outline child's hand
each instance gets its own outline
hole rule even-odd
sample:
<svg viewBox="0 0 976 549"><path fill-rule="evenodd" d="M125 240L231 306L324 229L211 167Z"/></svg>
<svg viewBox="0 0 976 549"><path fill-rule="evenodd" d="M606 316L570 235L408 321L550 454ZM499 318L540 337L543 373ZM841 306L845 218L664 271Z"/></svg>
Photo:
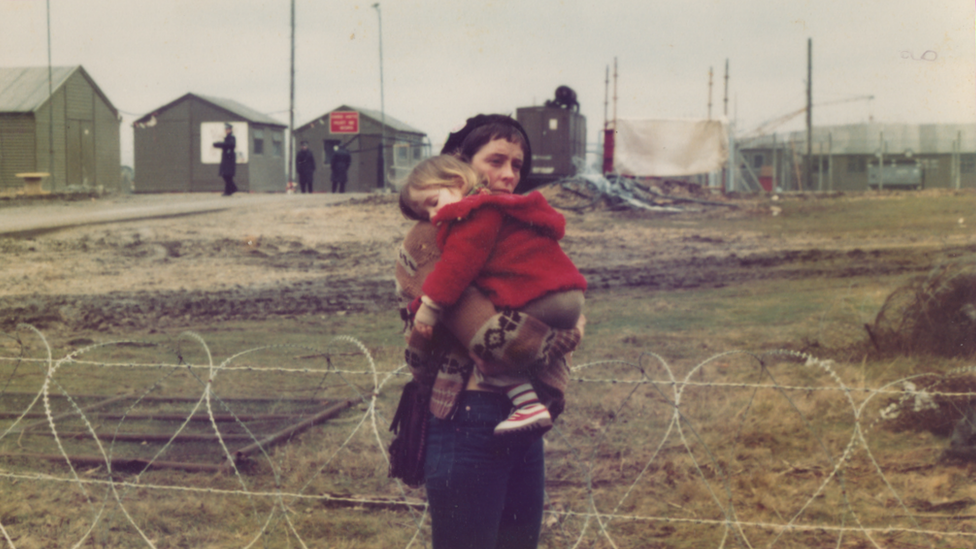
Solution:
<svg viewBox="0 0 976 549"><path fill-rule="evenodd" d="M415 321L413 329L413 333L423 338L428 340L432 339L433 335L433 326L419 322Z"/></svg>
<svg viewBox="0 0 976 549"><path fill-rule="evenodd" d="M432 352L433 338L433 328L432 326L415 323L412 329L405 335L406 345L411 351L422 357L427 356Z"/></svg>
<svg viewBox="0 0 976 549"><path fill-rule="evenodd" d="M414 318L415 320L415 326L426 325L431 331L433 326L438 323L439 317L439 311L431 307L426 303L421 303L421 304Z"/></svg>

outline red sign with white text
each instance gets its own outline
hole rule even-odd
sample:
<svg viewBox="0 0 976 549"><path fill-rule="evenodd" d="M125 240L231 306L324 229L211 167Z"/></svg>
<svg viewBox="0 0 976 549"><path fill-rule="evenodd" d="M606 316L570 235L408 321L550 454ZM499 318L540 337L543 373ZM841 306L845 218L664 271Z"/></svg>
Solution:
<svg viewBox="0 0 976 549"><path fill-rule="evenodd" d="M331 133L340 133L359 134L359 113L355 111L335 111L330 114L330 129Z"/></svg>

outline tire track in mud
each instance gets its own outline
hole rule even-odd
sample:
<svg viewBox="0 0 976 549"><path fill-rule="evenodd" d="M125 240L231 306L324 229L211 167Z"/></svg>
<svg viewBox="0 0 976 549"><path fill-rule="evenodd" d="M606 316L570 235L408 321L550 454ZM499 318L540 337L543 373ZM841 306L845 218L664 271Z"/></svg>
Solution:
<svg viewBox="0 0 976 549"><path fill-rule="evenodd" d="M319 314L356 313L386 310L393 314L396 307L393 276L365 277L342 277L331 274L310 280L219 290L160 290L48 296L9 296L0 298L0 329L9 331L21 322L44 328L59 326L81 330L117 328L139 329L185 325L202 321L251 320ZM815 249L777 251L739 256L734 253L642 262L616 265L598 265L596 261L577 261L581 271L586 277L592 293L614 288L641 287L651 291L721 287L759 280L796 280L813 277L842 278L857 276L891 276L923 273L946 258L976 252L976 245L949 249L913 248L892 248L843 251Z"/></svg>
<svg viewBox="0 0 976 549"><path fill-rule="evenodd" d="M692 257L682 260L673 260L647 267L580 268L588 281L590 290L609 289L617 287L645 287L649 290L670 290L703 287L720 287L758 280L798 280L808 278L845 278L857 276L888 276L914 274L928 271L936 263L963 253L974 253L976 246L957 250L906 248L893 248L843 251L814 249L781 251L744 255Z"/></svg>

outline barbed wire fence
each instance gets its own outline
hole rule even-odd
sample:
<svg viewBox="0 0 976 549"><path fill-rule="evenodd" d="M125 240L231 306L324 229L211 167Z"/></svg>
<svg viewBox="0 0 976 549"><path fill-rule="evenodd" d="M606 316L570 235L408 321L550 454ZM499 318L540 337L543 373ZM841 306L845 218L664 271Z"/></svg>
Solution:
<svg viewBox="0 0 976 549"><path fill-rule="evenodd" d="M104 545L157 547L176 546L173 523L196 515L195 537L213 546L280 546L279 539L299 547L319 546L323 538L355 545L429 547L429 520L422 491L387 478L389 424L407 374L405 366L381 369L365 345L352 337L336 336L322 349L283 344L250 348L217 362L203 337L184 332L174 347L143 341L94 342L57 358L40 330L24 325L0 347L0 464L0 535L7 547ZM857 546L874 547L976 547L976 515L962 514L976 502L965 494L968 465L946 462L939 439L923 438L917 432L883 428L892 420L928 410L936 398L970 399L970 392L934 392L918 388L935 373L903 377L872 388L855 370L803 353L730 351L713 355L682 373L656 353L641 353L637 358L574 365L567 409L546 439L547 481L543 544L549 547L599 547L664 546L727 547ZM357 525L363 516L376 518L376 533ZM972 377L972 369L965 368L935 377Z"/></svg>

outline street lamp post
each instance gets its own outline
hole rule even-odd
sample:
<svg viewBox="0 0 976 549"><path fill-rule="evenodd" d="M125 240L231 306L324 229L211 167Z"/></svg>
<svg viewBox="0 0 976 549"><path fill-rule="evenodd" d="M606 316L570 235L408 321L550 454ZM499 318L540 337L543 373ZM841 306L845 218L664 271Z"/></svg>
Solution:
<svg viewBox="0 0 976 549"><path fill-rule="evenodd" d="M386 182L385 171L385 147L386 143L385 136L386 131L385 118L384 84L383 81L383 59L382 36L382 21L380 7L378 2L371 6L376 9L378 17L379 37L380 84L381 100L381 139L379 151L379 171L377 188L384 187Z"/></svg>

